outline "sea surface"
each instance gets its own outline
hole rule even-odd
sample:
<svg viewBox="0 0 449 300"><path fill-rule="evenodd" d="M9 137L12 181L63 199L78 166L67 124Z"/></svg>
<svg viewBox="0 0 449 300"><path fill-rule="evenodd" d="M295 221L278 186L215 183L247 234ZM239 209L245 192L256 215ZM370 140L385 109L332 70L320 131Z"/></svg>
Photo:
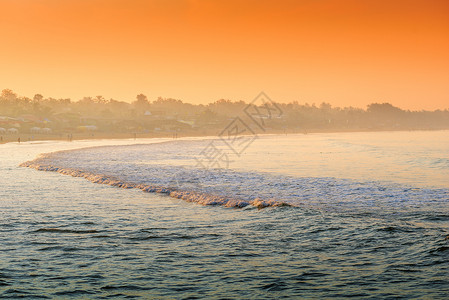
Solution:
<svg viewBox="0 0 449 300"><path fill-rule="evenodd" d="M273 135L242 138L238 142L213 138L163 139L9 143L0 146L0 298L60 298L101 299L105 298L212 299L347 298L403 298L448 299L449 293L449 131L391 132Z"/></svg>

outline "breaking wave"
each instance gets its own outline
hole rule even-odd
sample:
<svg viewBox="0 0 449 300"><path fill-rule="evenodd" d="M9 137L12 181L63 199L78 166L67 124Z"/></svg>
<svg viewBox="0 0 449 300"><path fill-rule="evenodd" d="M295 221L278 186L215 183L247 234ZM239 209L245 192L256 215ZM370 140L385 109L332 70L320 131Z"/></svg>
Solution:
<svg viewBox="0 0 449 300"><path fill-rule="evenodd" d="M146 192L166 194L171 197L203 205L217 205L240 208L251 205L259 208L273 206L313 206L321 209L340 210L368 209L380 212L397 212L401 210L426 210L430 202L434 210L436 206L444 211L448 211L449 188L429 188L391 182L382 182L374 180L358 180L330 177L305 177L256 170L252 171L225 169L207 169L196 167L194 163L198 153L207 145L207 141L177 141L154 144L143 144L123 146L104 146L57 152L43 155L32 161L26 162L20 165L42 171L50 171L72 176L84 178L92 182L123 188L136 188ZM263 165L264 161L258 162Z"/></svg>
<svg viewBox="0 0 449 300"><path fill-rule="evenodd" d="M179 190L173 187L156 185L142 184L124 181L114 176L110 176L102 174L96 174L89 171L77 170L79 169L65 168L56 166L41 164L42 158L36 160L23 163L19 166L32 168L41 171L57 172L65 175L69 175L75 177L82 177L94 183L103 184L126 189L135 188L139 189L145 192L165 194L171 197L203 205L219 205L227 207L233 207L242 208L251 205L260 208L272 206L290 206L287 203L270 199L263 200L258 198L250 200L245 200L232 197L228 197L219 195L215 195L197 191L183 190Z"/></svg>

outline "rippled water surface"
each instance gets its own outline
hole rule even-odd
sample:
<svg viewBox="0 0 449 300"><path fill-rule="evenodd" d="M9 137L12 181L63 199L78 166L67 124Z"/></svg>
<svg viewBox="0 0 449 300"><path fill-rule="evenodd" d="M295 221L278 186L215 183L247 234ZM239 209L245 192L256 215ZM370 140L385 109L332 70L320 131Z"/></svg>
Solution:
<svg viewBox="0 0 449 300"><path fill-rule="evenodd" d="M413 132L407 133L337 134L292 136L271 136L260 138L240 157L234 157L229 170L205 170L195 167L194 160L208 142L199 140L179 141L148 145L148 141L137 141L139 145L132 141L61 142L0 145L0 298L54 298L63 297L86 298L129 298L133 297L179 299L209 298L226 299L355 297L362 298L447 298L449 294L449 240L444 238L449 234L448 160L449 140L447 132ZM93 183L81 178L17 167L20 163L33 159L40 153L94 146L103 146L48 155L46 162L67 168L76 168L116 177L124 181L165 186L175 189L233 196L240 199L273 198L295 205L260 209L250 205L243 208L198 205L157 193L145 193L138 189L124 189Z"/></svg>

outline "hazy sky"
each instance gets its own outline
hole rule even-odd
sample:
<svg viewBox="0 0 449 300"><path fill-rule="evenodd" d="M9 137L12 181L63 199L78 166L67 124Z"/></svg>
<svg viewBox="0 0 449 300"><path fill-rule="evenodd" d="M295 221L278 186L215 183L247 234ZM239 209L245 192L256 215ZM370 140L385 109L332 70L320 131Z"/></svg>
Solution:
<svg viewBox="0 0 449 300"><path fill-rule="evenodd" d="M159 96L177 98L190 103L208 103L222 98L248 101L263 90L275 100L282 102L297 100L301 102L318 103L325 101L337 106L352 106L363 107L372 102L389 102L406 109L426 109L449 108L449 1L423 0L297 0L229 0L223 1L203 0L0 0L0 89L9 88L21 95L32 97L36 93L58 98L67 97L77 100L85 96L102 96L131 102L138 93L144 93L152 100Z"/></svg>

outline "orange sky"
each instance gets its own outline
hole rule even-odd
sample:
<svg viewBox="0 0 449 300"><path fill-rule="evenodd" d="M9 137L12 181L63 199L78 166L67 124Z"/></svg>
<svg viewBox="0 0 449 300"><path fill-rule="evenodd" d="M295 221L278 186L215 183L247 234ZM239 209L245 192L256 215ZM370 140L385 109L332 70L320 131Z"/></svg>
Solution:
<svg viewBox="0 0 449 300"><path fill-rule="evenodd" d="M208 0L0 0L0 89L9 88L19 94L31 97L37 93L57 98L68 97L77 100L83 97L100 95L120 100L133 101L138 93L145 93L152 101L159 96L177 98L190 103L208 103L222 98L249 101L263 90L275 100L282 102L294 101L314 103L329 102L335 106L351 106L364 107L371 102L389 102L406 109L426 109L449 108L449 1L383 0L239 0L214 1Z"/></svg>

